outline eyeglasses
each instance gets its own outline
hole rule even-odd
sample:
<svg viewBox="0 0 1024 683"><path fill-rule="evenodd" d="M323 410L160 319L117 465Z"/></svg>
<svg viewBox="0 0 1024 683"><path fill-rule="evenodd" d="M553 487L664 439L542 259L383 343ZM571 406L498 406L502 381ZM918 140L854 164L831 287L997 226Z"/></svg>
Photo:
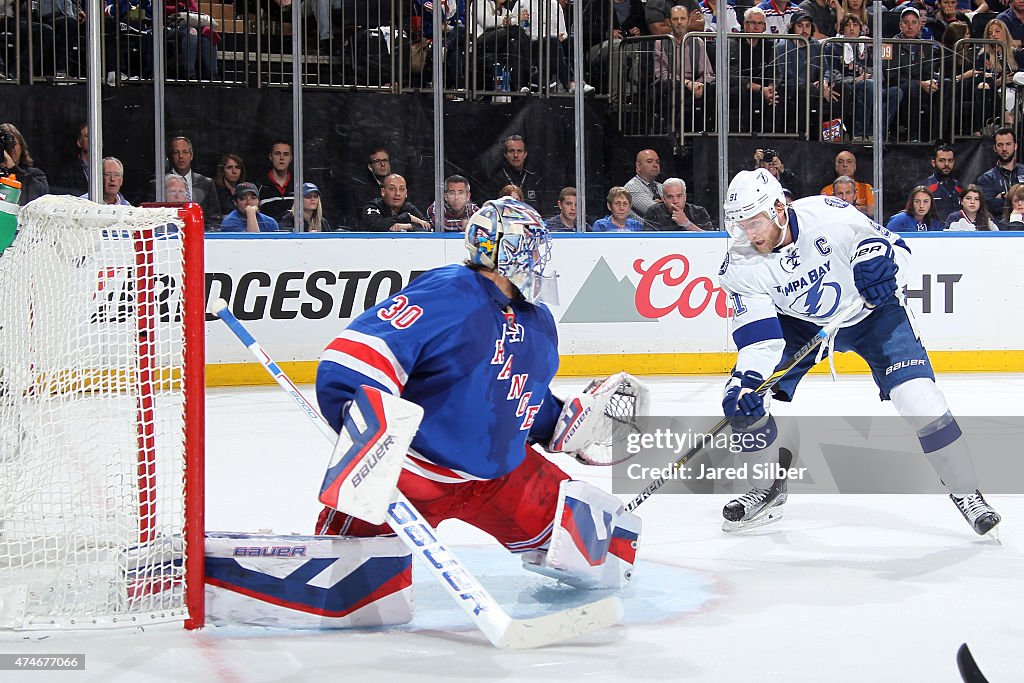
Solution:
<svg viewBox="0 0 1024 683"><path fill-rule="evenodd" d="M102 177L109 178L118 178L123 177L123 174L120 172L104 172Z"/></svg>
<svg viewBox="0 0 1024 683"><path fill-rule="evenodd" d="M388 157L384 159L371 159L370 162L372 164L381 164L379 165L387 164L391 161Z"/></svg>

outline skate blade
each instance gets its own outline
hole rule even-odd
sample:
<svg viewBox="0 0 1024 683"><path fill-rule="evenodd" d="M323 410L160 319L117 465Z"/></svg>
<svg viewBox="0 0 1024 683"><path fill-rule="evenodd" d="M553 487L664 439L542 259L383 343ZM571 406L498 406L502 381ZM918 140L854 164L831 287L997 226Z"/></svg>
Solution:
<svg viewBox="0 0 1024 683"><path fill-rule="evenodd" d="M989 539L999 546L1003 545L1001 539L999 532L999 526L997 525L984 535L983 538Z"/></svg>
<svg viewBox="0 0 1024 683"><path fill-rule="evenodd" d="M783 515L783 511L781 507L770 508L765 514L750 520L744 521L723 521L722 530L727 533L735 533L749 530L765 526L774 523L781 519Z"/></svg>

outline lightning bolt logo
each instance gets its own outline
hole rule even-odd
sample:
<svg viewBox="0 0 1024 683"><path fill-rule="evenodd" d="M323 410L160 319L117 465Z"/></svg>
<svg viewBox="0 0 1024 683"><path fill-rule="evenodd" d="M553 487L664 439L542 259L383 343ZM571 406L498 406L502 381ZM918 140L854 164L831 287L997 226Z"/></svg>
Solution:
<svg viewBox="0 0 1024 683"><path fill-rule="evenodd" d="M808 290L798 297L791 308L795 311L800 312L810 317L827 318L831 317L838 309L841 298L841 288L839 284L834 282L825 282L818 280ZM820 312L823 308L830 305L826 313ZM832 303L823 305L830 298Z"/></svg>

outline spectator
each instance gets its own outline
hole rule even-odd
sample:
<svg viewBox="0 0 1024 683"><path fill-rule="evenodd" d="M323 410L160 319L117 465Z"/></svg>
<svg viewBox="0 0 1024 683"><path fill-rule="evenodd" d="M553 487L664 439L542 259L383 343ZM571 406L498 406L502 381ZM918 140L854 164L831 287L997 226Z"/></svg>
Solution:
<svg viewBox="0 0 1024 683"><path fill-rule="evenodd" d="M677 5L670 8L671 42L658 40L654 47L654 83L653 90L660 112L672 112L672 97L678 97L680 84L683 89L683 130L707 130L715 111L713 103L715 99L715 73L708 56L704 41L700 38L694 38L684 44L684 40L689 30L689 12L685 6Z"/></svg>
<svg viewBox="0 0 1024 683"><path fill-rule="evenodd" d="M958 22L968 27L970 23L970 19L964 12L959 10L957 0L938 0L936 13L926 20L926 26L930 28L935 40L945 43L944 38L945 31L951 23Z"/></svg>
<svg viewBox="0 0 1024 683"><path fill-rule="evenodd" d="M172 172L182 177L185 181L187 193L187 200L199 204L203 211L205 222L214 224L221 219L222 212L216 190L210 178L194 171L191 166L193 159L193 147L191 142L187 137L179 136L172 138L169 151L172 168Z"/></svg>
<svg viewBox="0 0 1024 683"><path fill-rule="evenodd" d="M852 178L845 175L841 175L834 180L832 184L833 195L837 198L841 199L851 205L856 205L856 181Z"/></svg>
<svg viewBox="0 0 1024 683"><path fill-rule="evenodd" d="M510 135L503 141L502 146L504 160L496 175L492 187L508 184L513 184L520 187L525 197L525 201L536 209L541 206L542 198L542 183L540 175L536 172L525 167L528 154L523 136L517 135Z"/></svg>
<svg viewBox="0 0 1024 683"><path fill-rule="evenodd" d="M818 41L835 36L838 30L837 8L840 4L835 0L804 0L798 4L798 8L809 15L815 28L812 36Z"/></svg>
<svg viewBox="0 0 1024 683"><path fill-rule="evenodd" d="M266 175L267 183L261 186L259 193L260 211L266 215L278 220L286 213L292 210L294 204L293 187L293 174L291 168L293 157L292 146L289 142L282 140L275 140L271 145L268 158L272 166Z"/></svg>
<svg viewBox="0 0 1024 683"><path fill-rule="evenodd" d="M843 18L847 16L854 16L858 18L861 26L860 31L861 37L869 37L871 34L871 20L869 16L869 10L873 11L873 5L871 5L865 0L842 0L842 3L837 6L837 20L841 23ZM841 28L839 33L842 34Z"/></svg>
<svg viewBox="0 0 1024 683"><path fill-rule="evenodd" d="M1007 26L1000 19L992 19L985 26L984 39L998 41L998 45L984 45L984 60L981 66L986 71L994 72L997 76L1006 73L1006 86L1003 90L1004 94L1004 104L1003 123L1008 126L1012 126L1015 120L1016 100L1017 88L1010 85L1019 86L1024 84L1024 74L1020 73L1024 65L1024 54L1019 50L1014 49Z"/></svg>
<svg viewBox="0 0 1024 683"><path fill-rule="evenodd" d="M970 37L968 23L956 21L949 24L943 31L945 90L956 90L956 97L949 98L951 125L945 128L952 131L954 136L968 135L982 130L1002 109L1003 96L998 96L997 90L1002 82L1002 74L994 74L996 66L987 67L985 51L976 46L957 46L959 41Z"/></svg>
<svg viewBox="0 0 1024 683"><path fill-rule="evenodd" d="M1020 231L1024 230L1024 185L1020 184L1014 184L1008 191L1006 195L1004 214L1000 229L1004 231Z"/></svg>
<svg viewBox="0 0 1024 683"><path fill-rule="evenodd" d="M430 230L431 226L419 209L407 201L408 192L405 179L396 173L386 177L381 192L381 196L369 203L363 211L363 223L361 229L376 232L397 232Z"/></svg>
<svg viewBox="0 0 1024 683"><path fill-rule="evenodd" d="M1006 193L1012 185L1024 183L1024 166L1016 161L1017 142L1013 129L1004 126L995 132L993 148L997 156L997 161L995 166L979 175L975 183L981 187L987 205L992 213L997 216L1004 214L1005 200ZM1024 0L1015 0L1023 3Z"/></svg>
<svg viewBox="0 0 1024 683"><path fill-rule="evenodd" d="M656 203L661 201L663 192L662 184L657 182L656 178L660 173L660 159L658 153L651 149L644 149L637 153L635 163L635 176L625 183L624 187L629 193L634 210L629 216L635 220L640 221L644 213ZM609 204L612 196L609 194Z"/></svg>
<svg viewBox="0 0 1024 683"><path fill-rule="evenodd" d="M567 58L568 32L561 7L556 0L519 0L518 6L524 9L530 23L529 37L531 42L532 57L533 63L540 67L541 63L540 56L546 52L549 78L549 90L556 91L563 87L573 93L576 85L572 69ZM584 94L589 94L594 91L594 87L583 82ZM542 41L545 49L540 50Z"/></svg>
<svg viewBox="0 0 1024 683"><path fill-rule="evenodd" d="M199 80L215 80L218 76L217 44L220 40L220 36L208 19L203 19L197 0L164 0L168 24L177 27L184 39L180 43L184 53L179 55L178 60L184 67L184 78L190 81Z"/></svg>
<svg viewBox="0 0 1024 683"><path fill-rule="evenodd" d="M1024 0L1010 0L1009 7L998 14L996 18L1002 21L1008 29L1013 42L1013 47L1017 49L1021 48L1024 43Z"/></svg>
<svg viewBox="0 0 1024 683"><path fill-rule="evenodd" d="M889 66L889 74L896 77L903 96L903 105L900 110L900 114L906 114L906 120L897 119L906 126L908 137L912 140L932 140L937 138L939 114L948 98L942 91L941 84L935 77L941 63L941 46L934 41L923 39L921 15L919 9L908 5L900 13L900 31L895 37L913 42L895 44L893 57Z"/></svg>
<svg viewBox="0 0 1024 683"><path fill-rule="evenodd" d="M823 107L831 107L833 102L839 99L840 93L830 85L841 80L841 74L832 70L832 62L821 60L821 46L818 40L812 37L814 26L811 16L802 10L793 14L789 33L795 34L807 40L779 39L775 46L775 85L787 108L797 115L788 117L787 132L802 132L806 124L806 111L802 103L809 92L813 102L818 102L819 96L823 98Z"/></svg>
<svg viewBox="0 0 1024 683"><path fill-rule="evenodd" d="M530 37L519 27L521 17L525 16L525 11L519 8L509 9L515 3L508 0L476 0L474 16L474 34L476 38L477 69L480 77L478 87L483 90L498 90L497 83L492 81L494 64L500 63L506 68L509 80L505 85L511 90L517 90L529 84L530 64Z"/></svg>
<svg viewBox="0 0 1024 683"><path fill-rule="evenodd" d="M588 0L583 4L581 21L586 53L591 75L589 82L595 82L595 75L603 83L611 84L612 101L617 97L619 66L620 59L625 61L625 78L628 83L635 83L634 60L638 53L635 48L619 47L625 37L635 37L648 34L644 0L614 0L609 13L607 0ZM572 25L571 16L566 16L567 25Z"/></svg>
<svg viewBox="0 0 1024 683"><path fill-rule="evenodd" d="M937 217L931 194L925 186L916 186L910 193L905 210L892 216L886 227L892 232L938 231L943 229L943 224Z"/></svg>
<svg viewBox="0 0 1024 683"><path fill-rule="evenodd" d="M560 213L545 219L545 225L549 231L576 231L578 215L577 206L577 188L569 186L561 190L557 204ZM583 230L590 231L592 227L587 223Z"/></svg>
<svg viewBox="0 0 1024 683"><path fill-rule="evenodd" d="M497 196L500 197L510 196L520 201L525 201L525 198L522 189L517 185L509 183L503 186L499 191Z"/></svg>
<svg viewBox="0 0 1024 683"><path fill-rule="evenodd" d="M955 152L950 145L944 143L936 146L931 164L935 171L924 180L916 184L926 186L933 196L937 214L941 216L947 216L961 209L961 198L963 191L959 184L959 180L953 177L953 173L955 165Z"/></svg>
<svg viewBox="0 0 1024 683"><path fill-rule="evenodd" d="M648 229L661 230L709 231L715 230L707 210L703 207L687 202L686 184L682 179L673 177L667 179L663 184L663 201L653 205L644 213L644 222Z"/></svg>
<svg viewBox="0 0 1024 683"><path fill-rule="evenodd" d="M77 133L74 142L75 151L60 168L56 177L55 189L63 193L70 194L77 196L88 192L89 186L89 131L87 123L82 123L77 129Z"/></svg>
<svg viewBox="0 0 1024 683"><path fill-rule="evenodd" d="M0 0L0 68L0 81L5 77L14 79L20 76L27 84L32 77L51 76L55 74L53 27L39 21L37 16L26 9L31 3L14 0ZM20 74L15 73L15 52L20 56ZM16 5L21 5L19 18L15 23ZM18 34L20 37L20 47L16 48ZM4 55L6 51L8 64L4 65ZM32 40L27 39L31 34Z"/></svg>
<svg viewBox="0 0 1024 683"><path fill-rule="evenodd" d="M369 153L367 161L367 168L375 186L373 193L375 197L383 187L384 179L391 174L390 155L386 147L379 147L374 149Z"/></svg>
<svg viewBox="0 0 1024 683"><path fill-rule="evenodd" d="M466 8L464 0L458 0L454 2L443 2L445 9L442 26L445 81L445 86L450 89L465 88L465 61L467 56L466 41ZM423 38L431 42L433 34L434 0L416 0L422 17Z"/></svg>
<svg viewBox="0 0 1024 683"><path fill-rule="evenodd" d="M735 112L734 127L737 131L753 132L773 132L784 128L784 107L779 107L779 95L774 86L774 44L765 32L766 26L765 11L757 7L751 7L744 12L743 33L766 34L764 38L745 38L737 40L730 54L730 73L734 76L729 80L731 90L730 95L733 105L730 109Z"/></svg>
<svg viewBox="0 0 1024 683"><path fill-rule="evenodd" d="M856 208L869 217L873 216L875 199L872 186L868 183L857 181L856 186ZM835 161L836 176L848 176L854 179L857 167L856 157L849 151L842 151L837 154ZM830 184L821 189L820 194L827 195L833 195L832 185Z"/></svg>
<svg viewBox="0 0 1024 683"><path fill-rule="evenodd" d="M22 184L19 202L22 207L29 202L49 192L49 185L45 173L34 165L34 161L28 148L25 138L15 125L11 123L0 123L0 148L3 154L2 161L7 175L12 176Z"/></svg>
<svg viewBox="0 0 1024 683"><path fill-rule="evenodd" d="M308 182L303 184L303 232L331 232L333 229L329 222L323 217L322 201L318 186ZM290 211L283 215L279 223L279 230L291 230L294 226L294 213Z"/></svg>
<svg viewBox="0 0 1024 683"><path fill-rule="evenodd" d="M768 148L764 149L755 149L753 158L754 162L754 171L758 168L765 168L778 180L783 187L789 189L795 198L803 197L803 183L793 172L785 167L782 160L777 151Z"/></svg>
<svg viewBox="0 0 1024 683"><path fill-rule="evenodd" d="M866 138L873 135L874 103L874 91L876 84L883 87L883 109L885 113L885 124L883 128L883 137L887 136L889 129L902 101L903 93L898 86L886 86L885 70L881 79L873 78L873 46L863 43L845 42L831 44L826 58L831 59L840 79L839 86L843 94L843 115L852 121L852 131L854 138ZM840 36L855 40L863 35L859 15L851 13L844 16L840 23Z"/></svg>
<svg viewBox="0 0 1024 683"><path fill-rule="evenodd" d="M756 6L763 11L766 21L766 32L774 35L787 34L791 32L790 28L793 24L793 18L801 10L797 5L785 0L778 2L771 0L765 0Z"/></svg>
<svg viewBox="0 0 1024 683"><path fill-rule="evenodd" d="M124 72L134 63L138 69L137 75L147 79L152 77L153 61L152 0L104 0L106 21L106 42L107 84L114 85L118 76L115 65L120 64L121 78L129 78ZM165 0L166 23L165 34L170 43L167 50L167 72L169 78L197 80L196 66L203 60L200 71L206 78L216 73L216 52L210 29L198 30L195 26L199 13L196 9L191 12L193 27L189 26L184 12L180 15L181 23L174 14L178 5L177 0ZM134 57L133 48L137 48L141 57ZM194 5L196 0L187 0Z"/></svg>
<svg viewBox="0 0 1024 683"><path fill-rule="evenodd" d="M671 10L674 6L674 0L646 0L644 8L645 19L647 30L649 35L666 35L672 32L671 19Z"/></svg>
<svg viewBox="0 0 1024 683"><path fill-rule="evenodd" d="M213 181L217 194L219 206L227 208L234 205L234 193L237 183L246 181L246 170L245 165L241 157L231 152L222 156L218 164Z"/></svg>
<svg viewBox="0 0 1024 683"><path fill-rule="evenodd" d="M177 203L184 204L190 201L187 183L183 177L175 173L167 173L164 178L165 201L169 203Z"/></svg>
<svg viewBox="0 0 1024 683"><path fill-rule="evenodd" d="M105 157L103 160L103 192L102 203L109 205L131 205L120 193L123 182L124 169L121 161L114 157ZM81 198L89 199L88 191L80 196Z"/></svg>
<svg viewBox="0 0 1024 683"><path fill-rule="evenodd" d="M220 232L274 232L280 229L276 220L261 213L259 205L259 191L253 183L241 182L236 185L234 199L235 209L225 216L220 225Z"/></svg>
<svg viewBox="0 0 1024 683"><path fill-rule="evenodd" d="M592 228L594 232L628 232L641 231L645 229L641 222L631 217L632 213L631 193L624 187L617 187L610 188L607 198L607 204L610 214L596 221Z"/></svg>
<svg viewBox="0 0 1024 683"><path fill-rule="evenodd" d="M460 175L452 175L445 179L443 231L462 232L468 224L470 218L479 208L472 200L470 183L466 178ZM431 226L436 225L436 206L432 201L427 210L427 217Z"/></svg>
<svg viewBox="0 0 1024 683"><path fill-rule="evenodd" d="M952 231L970 231L981 230L994 231L999 229L989 212L980 188L976 185L970 184L962 190L960 197L961 209L950 213L945 220L945 230Z"/></svg>
<svg viewBox="0 0 1024 683"><path fill-rule="evenodd" d="M56 69L64 72L72 77L85 77L84 68L84 50L86 43L85 29L86 21L86 13L76 0L38 0L38 13L41 20L52 28L55 49Z"/></svg>
<svg viewBox="0 0 1024 683"><path fill-rule="evenodd" d="M717 5L716 0L702 0L699 4L699 10L702 16L704 25L703 31L717 32ZM727 32L740 32L740 26L732 4L728 4L724 11Z"/></svg>

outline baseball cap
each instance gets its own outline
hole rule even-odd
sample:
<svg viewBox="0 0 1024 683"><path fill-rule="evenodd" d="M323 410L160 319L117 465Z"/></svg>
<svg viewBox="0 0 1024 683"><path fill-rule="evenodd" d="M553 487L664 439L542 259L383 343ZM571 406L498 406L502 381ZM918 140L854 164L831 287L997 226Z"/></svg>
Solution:
<svg viewBox="0 0 1024 683"><path fill-rule="evenodd" d="M318 186L313 183L305 182L307 183L303 183L303 196L306 197L314 193L320 193Z"/></svg>
<svg viewBox="0 0 1024 683"><path fill-rule="evenodd" d="M903 9L900 13L900 18L902 18L905 14L909 13L913 13L915 15L920 18L921 15L919 10L915 7L909 6Z"/></svg>
<svg viewBox="0 0 1024 683"><path fill-rule="evenodd" d="M248 182L237 183L234 195L237 198L242 196L247 193L251 193L257 196L259 195L259 191L255 184Z"/></svg>
<svg viewBox="0 0 1024 683"><path fill-rule="evenodd" d="M813 27L814 23L813 17L809 13L804 10L799 10L793 14L789 25L791 29L798 23L805 20L810 22Z"/></svg>

